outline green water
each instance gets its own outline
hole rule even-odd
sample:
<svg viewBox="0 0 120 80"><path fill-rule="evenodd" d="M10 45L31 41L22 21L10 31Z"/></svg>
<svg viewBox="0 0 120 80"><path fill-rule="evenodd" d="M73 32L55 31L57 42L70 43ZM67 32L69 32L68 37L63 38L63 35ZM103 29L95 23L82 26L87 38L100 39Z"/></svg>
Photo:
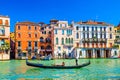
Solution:
<svg viewBox="0 0 120 80"><path fill-rule="evenodd" d="M25 60L18 60L4 61L0 61L0 80L117 80L115 79L119 80L120 78L120 59L91 59L91 64L88 66L83 68L77 69L58 69L60 70L54 69L44 69L36 68L27 66L26 67ZM30 62L43 63L45 65L50 65L55 63L56 64L60 64L63 62L61 61L65 61L66 65L75 65L75 60L57 60L46 61L42 61L34 60L36 61L32 61ZM79 64L81 64L88 61L87 59L80 59L79 62Z"/></svg>

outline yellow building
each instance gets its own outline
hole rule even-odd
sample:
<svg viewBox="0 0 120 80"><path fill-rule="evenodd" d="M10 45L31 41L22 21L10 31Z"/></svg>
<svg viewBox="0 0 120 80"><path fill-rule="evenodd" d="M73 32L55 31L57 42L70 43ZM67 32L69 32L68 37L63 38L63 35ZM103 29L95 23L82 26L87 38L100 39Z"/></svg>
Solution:
<svg viewBox="0 0 120 80"><path fill-rule="evenodd" d="M115 40L114 43L115 41L115 46L118 47L119 51L119 57L120 55L120 26L118 24L118 26L114 28L115 32Z"/></svg>

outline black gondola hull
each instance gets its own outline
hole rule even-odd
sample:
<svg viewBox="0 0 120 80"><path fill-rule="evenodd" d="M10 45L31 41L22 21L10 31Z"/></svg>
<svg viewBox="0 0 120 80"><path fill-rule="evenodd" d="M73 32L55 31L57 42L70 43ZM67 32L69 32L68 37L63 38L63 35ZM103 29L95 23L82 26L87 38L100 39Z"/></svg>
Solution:
<svg viewBox="0 0 120 80"><path fill-rule="evenodd" d="M69 69L80 68L90 65L90 61L86 63L76 66L47 66L40 64L28 62L28 60L26 60L26 64L29 66L42 68L55 69Z"/></svg>

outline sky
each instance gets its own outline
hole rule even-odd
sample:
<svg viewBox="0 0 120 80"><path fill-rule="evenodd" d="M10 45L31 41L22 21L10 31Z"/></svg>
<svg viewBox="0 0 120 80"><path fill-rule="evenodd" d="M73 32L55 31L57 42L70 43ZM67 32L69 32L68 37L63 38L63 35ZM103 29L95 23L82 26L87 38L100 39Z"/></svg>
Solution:
<svg viewBox="0 0 120 80"><path fill-rule="evenodd" d="M66 20L70 22L68 23L71 23L71 21L79 22L80 21L94 20L99 21L104 21L104 22L112 24L116 26L119 24L120 20L120 0L0 0L0 15L8 15L10 18L10 31L12 32L14 31L14 27L16 22L28 21L37 22L35 23L42 22L46 22L44 23L49 24L50 19Z"/></svg>

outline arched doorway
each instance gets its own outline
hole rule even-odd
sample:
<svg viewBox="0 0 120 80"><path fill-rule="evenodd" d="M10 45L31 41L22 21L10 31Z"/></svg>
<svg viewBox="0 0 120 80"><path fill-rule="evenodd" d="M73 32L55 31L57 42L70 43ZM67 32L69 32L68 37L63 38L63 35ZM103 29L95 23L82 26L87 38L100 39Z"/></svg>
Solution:
<svg viewBox="0 0 120 80"><path fill-rule="evenodd" d="M100 58L101 57L100 54L100 50L97 50L97 53L96 58Z"/></svg>
<svg viewBox="0 0 120 80"><path fill-rule="evenodd" d="M88 50L88 58L92 58L92 51L90 50Z"/></svg>

